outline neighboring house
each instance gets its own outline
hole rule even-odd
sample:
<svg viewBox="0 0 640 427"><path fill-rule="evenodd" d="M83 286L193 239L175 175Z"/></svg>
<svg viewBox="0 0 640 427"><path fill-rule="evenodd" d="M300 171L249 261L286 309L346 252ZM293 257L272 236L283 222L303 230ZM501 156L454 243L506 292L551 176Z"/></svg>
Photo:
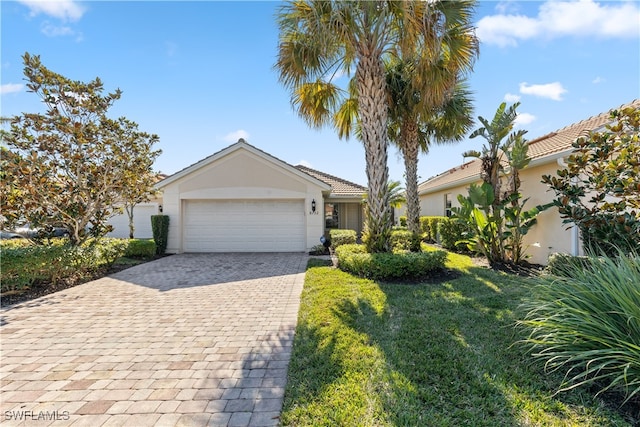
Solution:
<svg viewBox="0 0 640 427"><path fill-rule="evenodd" d="M167 253L196 252L240 252L307 251L320 243L320 237L331 227L362 229L362 199L366 188L304 166L293 166L241 140L234 144L170 176L155 185L162 195L158 207L170 220ZM136 207L134 220L149 221L148 214L139 215Z"/></svg>
<svg viewBox="0 0 640 427"><path fill-rule="evenodd" d="M601 130L611 119L608 111L529 141L529 155L532 159L528 167L521 172L521 192L525 198L530 197L524 208L530 208L550 202L554 197L554 193L541 181L542 175L556 175L558 169L565 169L567 156L573 151L571 144L580 136L587 135L589 131ZM476 159L437 175L420 184L418 189L422 216L449 216L451 207L459 206L457 199L459 194L467 195L470 183L480 183L480 160ZM528 247L526 252L530 257L529 262L546 264L550 254L559 252L577 255L582 253L582 245L577 228L562 223L557 208L553 207L539 215L538 222L525 237L524 244ZM630 106L640 109L640 99L619 108Z"/></svg>

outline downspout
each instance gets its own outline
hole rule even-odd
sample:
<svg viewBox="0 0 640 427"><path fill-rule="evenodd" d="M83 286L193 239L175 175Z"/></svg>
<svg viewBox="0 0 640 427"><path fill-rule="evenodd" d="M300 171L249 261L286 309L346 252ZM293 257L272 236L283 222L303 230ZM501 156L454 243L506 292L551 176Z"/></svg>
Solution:
<svg viewBox="0 0 640 427"><path fill-rule="evenodd" d="M579 256L580 248L580 243L579 230L575 222L571 229L571 256ZM559 166L566 169L568 166L563 157L556 159ZM571 180L572 184L576 184L578 181L578 177L573 177Z"/></svg>

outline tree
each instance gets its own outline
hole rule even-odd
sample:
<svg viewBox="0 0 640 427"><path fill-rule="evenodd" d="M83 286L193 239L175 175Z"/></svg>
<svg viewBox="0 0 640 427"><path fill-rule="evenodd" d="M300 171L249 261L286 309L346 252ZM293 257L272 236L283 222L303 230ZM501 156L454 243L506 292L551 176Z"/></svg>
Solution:
<svg viewBox="0 0 640 427"><path fill-rule="evenodd" d="M567 167L557 172L557 176L544 175L542 182L548 184L555 193L557 199L553 201L565 223L572 223L578 226L583 238L585 248L597 254L616 256L622 251L640 253L640 107L627 107L620 110L611 110L611 123L606 125L603 132L592 132L587 136L580 137L572 144L574 150L567 160Z"/></svg>
<svg viewBox="0 0 640 427"><path fill-rule="evenodd" d="M28 220L34 227L63 226L69 230L71 244L81 244L89 236L102 236L110 229L106 222L125 200L124 194L132 188L145 189L146 182L140 178L149 171L150 162L160 153L151 149L159 138L137 130L137 125L123 117L115 120L106 117L107 110L122 95L120 90L103 95L103 85L99 78L87 83L71 80L46 68L38 57L26 53L23 57L28 90L37 94L46 106L45 113L25 113L14 118L6 139L7 148L3 150L2 164L3 178L1 209L7 221L14 224L19 220Z"/></svg>
<svg viewBox="0 0 640 427"><path fill-rule="evenodd" d="M390 110L389 133L390 141L397 146L403 157L405 169L405 179L407 206L407 228L414 234L420 233L420 211L418 189L418 157L420 152L427 153L431 144L442 144L460 141L469 129L473 121L471 117L472 108L470 92L464 83L457 84L452 95L443 104L436 108L426 109L421 112L417 111L419 107L411 100L406 98L407 93L404 87L409 84L401 69L396 68L386 72L392 101ZM413 98L418 98L420 94L416 94Z"/></svg>
<svg viewBox="0 0 640 427"><path fill-rule="evenodd" d="M129 158L130 164L122 166L125 173L131 175L135 174L135 176L127 176L132 181L137 181L137 185L131 186L123 187L122 192L122 199L124 210L127 215L129 223L129 238L133 239L135 231L134 222L134 207L140 203L149 201L154 192L153 187L157 180L157 176L152 169L153 164L161 151L153 151L152 146L158 139L156 135L149 136L138 131L138 124L124 119L119 130L120 134L118 138L123 141L127 141L130 146L135 147L139 154L136 158Z"/></svg>
<svg viewBox="0 0 640 427"><path fill-rule="evenodd" d="M280 81L292 91L292 101L305 121L315 127L333 124L341 135L348 134L352 124L357 120L365 152L369 199L365 232L369 235L368 249L373 252L387 251L391 225L391 211L386 190L388 178L387 157L388 142L386 129L388 113L387 89L384 68L384 57L398 51L422 52L414 59L419 62L418 73L428 69L427 65L437 62L441 46L441 25L445 18L441 11L444 5L456 2L366 1L298 1L287 3L279 12L280 44L276 67L280 73ZM355 75L348 84L353 90L340 88L335 82L337 75L350 74L354 69ZM335 116L341 113L349 119L339 124ZM433 91L424 93L425 99L439 94ZM428 76L416 76L416 81L428 81Z"/></svg>
<svg viewBox="0 0 640 427"><path fill-rule="evenodd" d="M398 147L404 159L407 197L407 224L410 231L416 234L420 232L419 215L418 178L417 171L419 151L427 152L430 144L461 141L472 123L471 114L472 110L470 93L463 82L465 74L470 71L478 54L479 44L471 24L474 3L466 1L442 2L427 15L430 28L437 28L440 46L426 53L421 45L414 52L402 45L396 56L386 63L386 75L389 94L390 140ZM432 56L432 61L415 60L425 54Z"/></svg>

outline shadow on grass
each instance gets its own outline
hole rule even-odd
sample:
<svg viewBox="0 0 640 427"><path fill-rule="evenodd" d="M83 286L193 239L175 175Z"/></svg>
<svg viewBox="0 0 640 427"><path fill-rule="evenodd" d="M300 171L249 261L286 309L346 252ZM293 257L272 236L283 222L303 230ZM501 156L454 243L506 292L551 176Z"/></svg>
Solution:
<svg viewBox="0 0 640 427"><path fill-rule="evenodd" d="M583 425L629 425L580 390L554 397L558 377L543 375L540 366L532 365L524 349L511 345L521 338L513 327L516 307L528 291L529 279L507 275L482 268L470 267L457 279L434 283L405 286L367 281L331 269L323 270L327 274L335 274L333 282L304 290L302 303L315 305L315 313L299 319L285 400L284 422L293 425L309 423L316 425L454 425L497 426L562 424L566 421Z"/></svg>

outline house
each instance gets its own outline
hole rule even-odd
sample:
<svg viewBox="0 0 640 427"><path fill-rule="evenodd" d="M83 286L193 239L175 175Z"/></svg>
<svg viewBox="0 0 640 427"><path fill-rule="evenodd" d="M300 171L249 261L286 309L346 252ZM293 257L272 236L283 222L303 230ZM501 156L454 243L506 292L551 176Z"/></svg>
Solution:
<svg viewBox="0 0 640 427"><path fill-rule="evenodd" d="M349 228L362 231L362 198L366 190L364 187L305 166L293 166L272 156L240 139L238 142L158 182L155 187L162 195L160 199L146 205L138 205L134 211L134 221L150 222L149 215L161 212L170 217L167 253L198 252L244 252L307 251L320 243L320 238L331 228ZM136 237L146 237L146 230L144 236L136 231Z"/></svg>
<svg viewBox="0 0 640 427"><path fill-rule="evenodd" d="M554 194L541 180L543 175L556 175L558 169L565 169L566 159L573 150L571 144L580 136L586 135L591 131L598 131L610 122L609 110L596 116L591 117L530 141L528 153L532 160L528 166L521 173L521 191L524 197L530 197L524 208L530 208L553 201ZM431 178L420 184L418 188L420 200L421 216L449 216L451 207L459 206L457 199L459 194L467 195L470 183L480 183L480 160L476 159L449 170ZM550 254L558 252L578 255L582 253L582 246L577 228L563 224L557 209L554 207L538 215L538 222L525 237L524 244L528 247L526 252L530 257L529 262L546 264ZM640 100L635 100L619 108L629 107L640 108Z"/></svg>

